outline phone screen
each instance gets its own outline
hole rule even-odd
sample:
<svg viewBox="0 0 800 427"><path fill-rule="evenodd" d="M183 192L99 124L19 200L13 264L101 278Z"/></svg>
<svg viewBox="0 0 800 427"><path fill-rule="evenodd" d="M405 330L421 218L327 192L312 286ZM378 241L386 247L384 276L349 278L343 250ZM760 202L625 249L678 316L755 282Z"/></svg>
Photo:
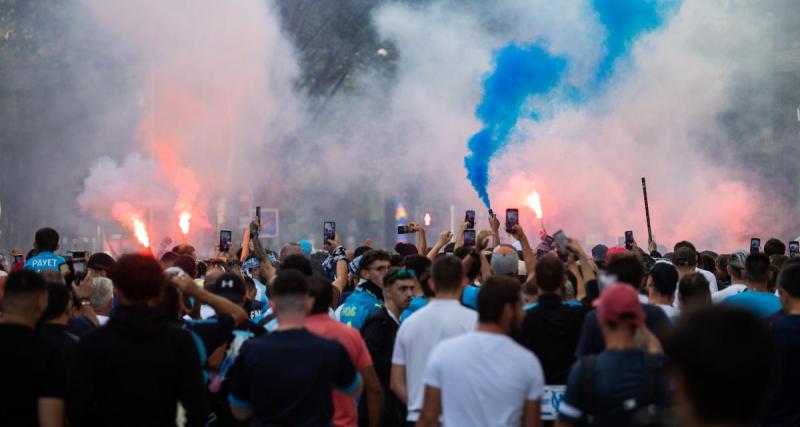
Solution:
<svg viewBox="0 0 800 427"><path fill-rule="evenodd" d="M516 225L519 224L519 214L518 209L507 209L506 214L506 231L511 232Z"/></svg>
<svg viewBox="0 0 800 427"><path fill-rule="evenodd" d="M761 242L759 238L751 238L750 249L750 253L759 253L760 251L760 244Z"/></svg>
<svg viewBox="0 0 800 427"><path fill-rule="evenodd" d="M232 232L229 230L220 230L219 251L222 252L228 252L230 249L230 244L232 240Z"/></svg>
<svg viewBox="0 0 800 427"><path fill-rule="evenodd" d="M397 226L397 233L400 234L408 234L413 233L413 231L410 226L406 225L399 225L401 226Z"/></svg>
<svg viewBox="0 0 800 427"><path fill-rule="evenodd" d="M466 229L464 232L464 246L471 247L471 246L475 246L476 242L476 231L473 229Z"/></svg>
<svg viewBox="0 0 800 427"><path fill-rule="evenodd" d="M465 220L469 223L467 228L472 230L475 226L475 211L473 210L467 210L465 216Z"/></svg>
<svg viewBox="0 0 800 427"><path fill-rule="evenodd" d="M86 264L84 260L73 260L73 269L76 273L79 272L85 272L86 270Z"/></svg>
<svg viewBox="0 0 800 427"><path fill-rule="evenodd" d="M568 242L567 237L563 231L559 229L553 236L553 238L557 244L557 247L559 254L567 254L568 252L567 246Z"/></svg>
<svg viewBox="0 0 800 427"><path fill-rule="evenodd" d="M797 241L790 241L789 244L789 256L792 257L796 257L800 255L800 243Z"/></svg>
<svg viewBox="0 0 800 427"><path fill-rule="evenodd" d="M627 230L626 232L625 230L625 241L624 239L625 248L629 250L633 248L633 244L634 240L633 237L633 233L631 230Z"/></svg>
<svg viewBox="0 0 800 427"><path fill-rule="evenodd" d="M327 221L323 223L323 234L324 242L326 243L330 240L334 240L335 238L335 222L334 222Z"/></svg>
<svg viewBox="0 0 800 427"><path fill-rule="evenodd" d="M261 208L262 207L258 206L256 208L256 216L258 224L262 223L261 222Z"/></svg>

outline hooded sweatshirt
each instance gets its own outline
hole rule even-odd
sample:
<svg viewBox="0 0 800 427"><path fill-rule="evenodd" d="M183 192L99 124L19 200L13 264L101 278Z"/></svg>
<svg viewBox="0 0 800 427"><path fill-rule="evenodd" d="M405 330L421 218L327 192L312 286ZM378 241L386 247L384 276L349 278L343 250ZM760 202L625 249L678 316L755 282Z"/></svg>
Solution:
<svg viewBox="0 0 800 427"><path fill-rule="evenodd" d="M204 426L208 414L203 372L196 345L191 333L167 322L156 310L142 306L120 306L109 322L81 339L78 348L78 355L80 379L78 392L80 425L151 426L175 426L177 401L186 409L186 426Z"/></svg>

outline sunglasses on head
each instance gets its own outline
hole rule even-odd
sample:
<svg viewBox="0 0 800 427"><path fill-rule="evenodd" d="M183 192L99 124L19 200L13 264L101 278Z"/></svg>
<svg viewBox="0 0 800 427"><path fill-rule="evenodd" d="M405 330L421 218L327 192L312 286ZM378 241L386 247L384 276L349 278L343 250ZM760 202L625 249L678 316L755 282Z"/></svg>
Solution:
<svg viewBox="0 0 800 427"><path fill-rule="evenodd" d="M384 277L384 281L399 280L408 279L412 279L416 277L415 271L410 269L404 268L399 268L390 272Z"/></svg>

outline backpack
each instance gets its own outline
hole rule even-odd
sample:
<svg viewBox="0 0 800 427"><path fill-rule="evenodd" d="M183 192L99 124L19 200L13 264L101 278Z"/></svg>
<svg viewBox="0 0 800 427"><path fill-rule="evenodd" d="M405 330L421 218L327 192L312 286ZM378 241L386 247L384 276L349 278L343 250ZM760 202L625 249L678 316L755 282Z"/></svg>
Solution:
<svg viewBox="0 0 800 427"><path fill-rule="evenodd" d="M639 427L666 427L674 425L673 419L667 407L661 406L657 403L660 394L665 393L661 388L659 378L660 372L654 356L644 353L644 379L641 390L636 398L626 400L617 408L601 413L593 409L595 404L594 394L594 377L596 366L596 360L595 355L589 355L583 359L580 383L581 387L580 399L584 414L581 419L581 426L607 425L620 426L629 425Z"/></svg>

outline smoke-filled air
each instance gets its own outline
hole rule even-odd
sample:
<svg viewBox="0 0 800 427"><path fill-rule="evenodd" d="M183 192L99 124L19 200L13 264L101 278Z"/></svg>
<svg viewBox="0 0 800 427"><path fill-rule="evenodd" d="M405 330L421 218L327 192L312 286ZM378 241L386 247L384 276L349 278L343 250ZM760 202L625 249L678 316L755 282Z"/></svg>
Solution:
<svg viewBox="0 0 800 427"><path fill-rule="evenodd" d="M401 207L406 220L426 221L437 231L459 226L465 209L475 209L483 228L489 207L502 216L507 208L519 208L521 223L532 237L541 224L590 244L613 244L629 229L640 243L648 241L641 178L646 177L653 234L657 242L668 246L683 238L726 252L747 246L750 236L794 238L800 224L793 213L799 202L800 64L797 59L800 6L793 1L697 0L417 0L413 1L187 0L72 0L60 2L5 1L0 19L0 97L0 246L29 246L34 229L53 224L67 237L61 244L79 249L151 246L166 240L213 243L223 228L240 235L257 207L278 210L277 242L309 240L320 246L322 221L336 221L338 234L351 247L367 239L392 244Z"/></svg>

